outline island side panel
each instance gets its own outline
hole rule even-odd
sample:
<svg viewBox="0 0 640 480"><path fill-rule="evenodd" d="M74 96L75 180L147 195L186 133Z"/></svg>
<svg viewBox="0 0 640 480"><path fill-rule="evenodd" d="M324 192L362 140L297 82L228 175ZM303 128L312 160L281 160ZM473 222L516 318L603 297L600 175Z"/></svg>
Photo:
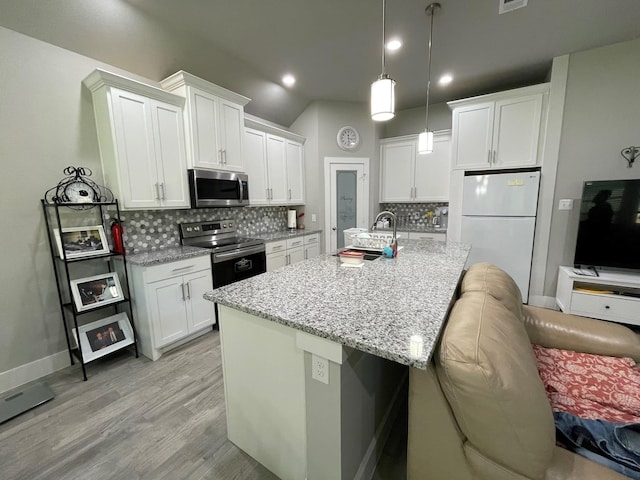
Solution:
<svg viewBox="0 0 640 480"><path fill-rule="evenodd" d="M300 480L306 478L306 459L307 453L304 354L296 345L296 330L219 304L219 316L228 435L231 441L283 480Z"/></svg>
<svg viewBox="0 0 640 480"><path fill-rule="evenodd" d="M372 475L394 423L403 404L407 402L408 367L367 353L355 350L341 366L340 408L341 412L341 457L342 479L369 479Z"/></svg>

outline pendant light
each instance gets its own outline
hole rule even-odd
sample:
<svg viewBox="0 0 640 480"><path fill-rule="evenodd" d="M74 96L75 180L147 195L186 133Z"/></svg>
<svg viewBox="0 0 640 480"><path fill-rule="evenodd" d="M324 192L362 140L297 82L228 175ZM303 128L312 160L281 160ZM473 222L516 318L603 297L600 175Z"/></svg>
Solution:
<svg viewBox="0 0 640 480"><path fill-rule="evenodd" d="M394 94L395 82L385 71L385 24L386 0L382 1L382 22L383 26L382 37L382 72L376 81L371 84L371 116L374 121L386 121L392 119L395 115L395 96Z"/></svg>
<svg viewBox="0 0 640 480"><path fill-rule="evenodd" d="M427 154L433 152L433 132L428 130L428 119L429 99L431 70L431 65L433 30L433 22L436 10L442 6L438 3L432 3L426 7L425 13L431 17L428 50L428 76L426 92L425 124L425 131L419 134L418 141L418 154Z"/></svg>

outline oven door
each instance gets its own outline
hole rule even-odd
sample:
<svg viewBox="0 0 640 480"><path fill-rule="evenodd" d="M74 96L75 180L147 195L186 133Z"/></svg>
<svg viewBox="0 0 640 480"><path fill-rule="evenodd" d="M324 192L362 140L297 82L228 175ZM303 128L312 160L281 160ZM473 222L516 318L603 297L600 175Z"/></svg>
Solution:
<svg viewBox="0 0 640 480"><path fill-rule="evenodd" d="M228 172L214 171L210 171L198 169L191 169L188 172L191 201L192 208L200 208L241 206L249 204L248 189L248 176L244 174Z"/></svg>
<svg viewBox="0 0 640 480"><path fill-rule="evenodd" d="M217 288L266 272L266 257L264 245L214 254L212 257L213 271L213 287Z"/></svg>

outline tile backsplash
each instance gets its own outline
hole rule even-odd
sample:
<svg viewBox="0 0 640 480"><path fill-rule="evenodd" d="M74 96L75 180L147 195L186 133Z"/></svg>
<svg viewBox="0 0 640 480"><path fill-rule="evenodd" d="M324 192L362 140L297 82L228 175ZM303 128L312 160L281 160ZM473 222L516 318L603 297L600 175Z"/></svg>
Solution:
<svg viewBox="0 0 640 480"><path fill-rule="evenodd" d="M380 204L381 210L387 210L396 214L398 223L397 229L408 228L420 228L429 225L429 219L428 212L432 212L433 215L437 215L444 208L448 208L448 203L384 203Z"/></svg>
<svg viewBox="0 0 640 480"><path fill-rule="evenodd" d="M123 223L125 247L129 253L180 246L180 239L178 227L178 223L205 221L231 218L236 222L238 234L242 236L249 236L258 234L274 232L287 229L287 213L288 207L281 206L273 207L245 207L178 210L157 210L125 211L120 213Z"/></svg>

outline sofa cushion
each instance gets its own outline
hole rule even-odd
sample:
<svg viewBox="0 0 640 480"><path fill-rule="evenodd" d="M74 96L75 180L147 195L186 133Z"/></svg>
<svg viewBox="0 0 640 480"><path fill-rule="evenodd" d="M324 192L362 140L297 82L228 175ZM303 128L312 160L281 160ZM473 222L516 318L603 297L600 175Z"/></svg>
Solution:
<svg viewBox="0 0 640 480"><path fill-rule="evenodd" d="M461 430L475 452L487 458L487 462L472 462L487 468L505 468L525 477L535 479L542 478L553 454L555 439L552 412L539 376L534 355L520 315L520 309L513 305L517 296L512 290L512 286L496 270L480 267L485 272L475 273L474 265L466 275L479 275L467 281L467 289L455 304L443 333L436 359L438 377ZM498 300L500 288L489 285L489 281L507 287L510 298L504 302ZM475 471L483 478L493 478L488 473ZM496 471L493 479L505 473ZM479 288L480 283L484 283L486 288Z"/></svg>
<svg viewBox="0 0 640 480"><path fill-rule="evenodd" d="M501 269L489 263L479 263L471 266L468 270L463 278L461 285L461 293L463 294L470 292L485 292L504 304L513 313L524 320L524 313L520 289L512 278Z"/></svg>
<svg viewBox="0 0 640 480"><path fill-rule="evenodd" d="M600 419L612 422L629 422L640 423L640 372L631 358L623 358L590 354L534 345L533 349L537 359L539 373L545 386L553 410L565 412L587 419Z"/></svg>

